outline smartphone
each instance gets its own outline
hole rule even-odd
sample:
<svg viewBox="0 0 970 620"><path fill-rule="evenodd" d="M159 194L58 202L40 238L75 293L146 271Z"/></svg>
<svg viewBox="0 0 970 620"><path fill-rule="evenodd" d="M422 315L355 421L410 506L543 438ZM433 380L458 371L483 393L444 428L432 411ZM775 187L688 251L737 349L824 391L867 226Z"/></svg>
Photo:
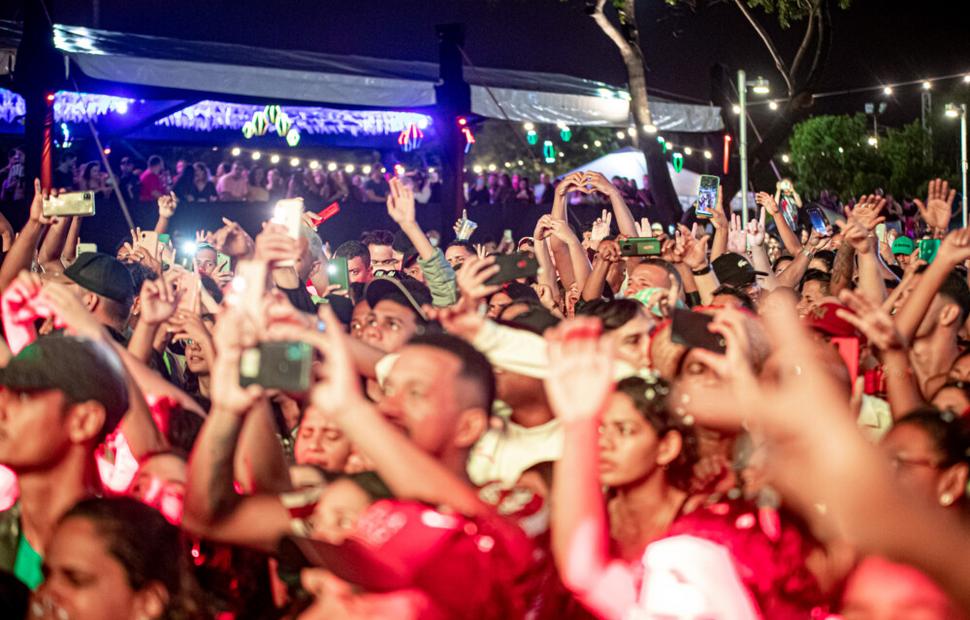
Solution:
<svg viewBox="0 0 970 620"><path fill-rule="evenodd" d="M936 256L941 243L941 239L921 239L919 242L919 258L929 263L932 263Z"/></svg>
<svg viewBox="0 0 970 620"><path fill-rule="evenodd" d="M237 265L235 276L231 282L227 299L227 303L240 308L255 318L259 315L262 300L265 290L267 275L267 266L265 262L250 260L242 260Z"/></svg>
<svg viewBox="0 0 970 620"><path fill-rule="evenodd" d="M695 212L696 217L700 219L708 219L712 218L716 207L719 184L719 178L712 175L701 175L699 179L698 198L697 206Z"/></svg>
<svg viewBox="0 0 970 620"><path fill-rule="evenodd" d="M302 198L278 200L274 208L274 214L271 221L274 223L283 225L287 230L288 235L295 239L299 238L304 206Z"/></svg>
<svg viewBox="0 0 970 620"><path fill-rule="evenodd" d="M56 196L52 196L46 197L43 201L43 216L91 216L95 214L95 203L94 192L82 192L74 192L62 193Z"/></svg>
<svg viewBox="0 0 970 620"><path fill-rule="evenodd" d="M820 209L816 207L811 207L806 210L812 225L813 229L821 235L825 236L829 236L829 231L827 219Z"/></svg>
<svg viewBox="0 0 970 620"><path fill-rule="evenodd" d="M884 243L886 242L887 228L886 223L879 223L875 229L875 233L879 242Z"/></svg>
<svg viewBox="0 0 970 620"><path fill-rule="evenodd" d="M659 238L653 237L641 237L639 238L630 238L622 240L619 245L620 245L621 256L653 256L661 254L661 242Z"/></svg>
<svg viewBox="0 0 970 620"><path fill-rule="evenodd" d="M671 337L673 342L692 348L701 348L721 354L725 353L726 347L723 337L709 331L708 327L713 320L713 316L699 313L684 309L674 309L672 316L672 328Z"/></svg>
<svg viewBox="0 0 970 620"><path fill-rule="evenodd" d="M240 357L239 370L241 386L258 385L271 389L278 389L288 393L305 393L310 387L313 356L313 350L309 344L302 342L264 342L258 346L245 350Z"/></svg>
<svg viewBox="0 0 970 620"><path fill-rule="evenodd" d="M508 255L502 255L496 256L495 264L499 266L499 272L487 279L485 283L491 285L500 285L521 278L534 277L538 272L538 264L535 258L525 254L519 253Z"/></svg>
<svg viewBox="0 0 970 620"><path fill-rule="evenodd" d="M230 271L231 267L231 258L227 255L217 252L217 258L216 273L226 273Z"/></svg>
<svg viewBox="0 0 970 620"><path fill-rule="evenodd" d="M97 253L98 249L97 244L93 243L84 243L78 242L76 249L76 256L85 253Z"/></svg>
<svg viewBox="0 0 970 620"><path fill-rule="evenodd" d="M178 303L177 310L182 310L196 314L200 313L201 309L201 290L202 286L200 277L197 273L191 272L186 272L179 277L178 284L181 295Z"/></svg>
<svg viewBox="0 0 970 620"><path fill-rule="evenodd" d="M339 286L341 290L349 290L349 284L348 259L345 257L334 257L328 260L327 273L330 284Z"/></svg>
<svg viewBox="0 0 970 620"><path fill-rule="evenodd" d="M504 243L510 244L514 243L511 229L504 229L502 239L503 244Z"/></svg>
<svg viewBox="0 0 970 620"><path fill-rule="evenodd" d="M137 237L135 240L135 246L143 248L153 259L158 259L159 255L159 249L160 243L159 234L154 231L143 231L145 230L139 232Z"/></svg>

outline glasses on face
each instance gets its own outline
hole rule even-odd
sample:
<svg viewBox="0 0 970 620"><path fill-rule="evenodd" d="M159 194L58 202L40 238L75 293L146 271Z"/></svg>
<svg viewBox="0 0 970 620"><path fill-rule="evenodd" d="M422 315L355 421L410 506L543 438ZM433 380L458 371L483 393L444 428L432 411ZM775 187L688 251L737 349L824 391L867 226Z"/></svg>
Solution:
<svg viewBox="0 0 970 620"><path fill-rule="evenodd" d="M400 272L395 269L378 269L373 272L374 277L396 277Z"/></svg>

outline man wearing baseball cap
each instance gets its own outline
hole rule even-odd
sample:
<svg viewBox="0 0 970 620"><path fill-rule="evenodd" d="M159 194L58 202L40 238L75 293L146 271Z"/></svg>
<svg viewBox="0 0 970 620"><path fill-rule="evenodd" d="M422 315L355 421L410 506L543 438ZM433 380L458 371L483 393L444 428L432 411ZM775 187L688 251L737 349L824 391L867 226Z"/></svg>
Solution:
<svg viewBox="0 0 970 620"><path fill-rule="evenodd" d="M78 256L74 263L65 270L63 275L75 286L83 303L99 322L107 327L113 338L124 344L125 339L123 335L127 326L134 297L136 293L131 275L125 265L112 256L102 253L85 253Z"/></svg>
<svg viewBox="0 0 970 620"><path fill-rule="evenodd" d="M368 284L364 295L370 310L365 318L362 336L364 341L386 353L392 353L401 349L408 340L418 332L421 327L428 324L428 319L422 307L432 304L432 298L428 287L413 278L400 274L396 275L377 277Z"/></svg>
<svg viewBox="0 0 970 620"><path fill-rule="evenodd" d="M23 582L33 588L43 580L40 570L45 547L59 517L79 500L98 491L95 486L98 479L94 457L95 448L118 425L129 406L124 370L117 356L107 345L83 338L59 335L40 336L18 353L0 373L0 462L18 475L20 498L13 507L0 514L0 569L11 571Z"/></svg>
<svg viewBox="0 0 970 620"><path fill-rule="evenodd" d="M909 264L912 255L916 248L914 240L909 237L903 236L897 238L892 242L891 251L899 265L904 268Z"/></svg>
<svg viewBox="0 0 970 620"><path fill-rule="evenodd" d="M765 277L769 274L757 271L748 259L740 254L727 251L712 262L711 266L720 284L730 286L745 293L757 303L761 293L761 289L757 276Z"/></svg>

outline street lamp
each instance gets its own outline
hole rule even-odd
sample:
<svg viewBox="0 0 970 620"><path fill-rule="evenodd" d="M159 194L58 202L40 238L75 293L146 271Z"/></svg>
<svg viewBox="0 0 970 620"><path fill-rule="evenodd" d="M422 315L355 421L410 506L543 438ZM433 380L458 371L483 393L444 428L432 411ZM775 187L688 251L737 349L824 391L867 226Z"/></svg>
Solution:
<svg viewBox="0 0 970 620"><path fill-rule="evenodd" d="M963 227L966 228L968 224L968 212L967 179L968 166L967 153L967 104L950 104L945 105L945 113L949 118L961 118L961 168L962 190L962 205Z"/></svg>
<svg viewBox="0 0 970 620"><path fill-rule="evenodd" d="M746 230L748 222L748 182L747 149L747 119L746 115L747 95L747 90L749 86L756 95L767 95L770 91L769 81L759 76L756 80L748 81L744 70L739 70L737 75L738 84L740 116L739 131L739 150L742 210L742 225Z"/></svg>

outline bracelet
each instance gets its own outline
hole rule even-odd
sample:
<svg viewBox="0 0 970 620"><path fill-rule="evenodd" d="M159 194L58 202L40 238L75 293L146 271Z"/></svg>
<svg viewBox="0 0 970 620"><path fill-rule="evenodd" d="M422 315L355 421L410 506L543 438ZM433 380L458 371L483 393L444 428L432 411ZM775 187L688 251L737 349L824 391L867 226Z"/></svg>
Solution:
<svg viewBox="0 0 970 620"><path fill-rule="evenodd" d="M695 276L702 276L707 274L712 271L712 267L709 262L705 267L695 270L691 270L691 273Z"/></svg>

